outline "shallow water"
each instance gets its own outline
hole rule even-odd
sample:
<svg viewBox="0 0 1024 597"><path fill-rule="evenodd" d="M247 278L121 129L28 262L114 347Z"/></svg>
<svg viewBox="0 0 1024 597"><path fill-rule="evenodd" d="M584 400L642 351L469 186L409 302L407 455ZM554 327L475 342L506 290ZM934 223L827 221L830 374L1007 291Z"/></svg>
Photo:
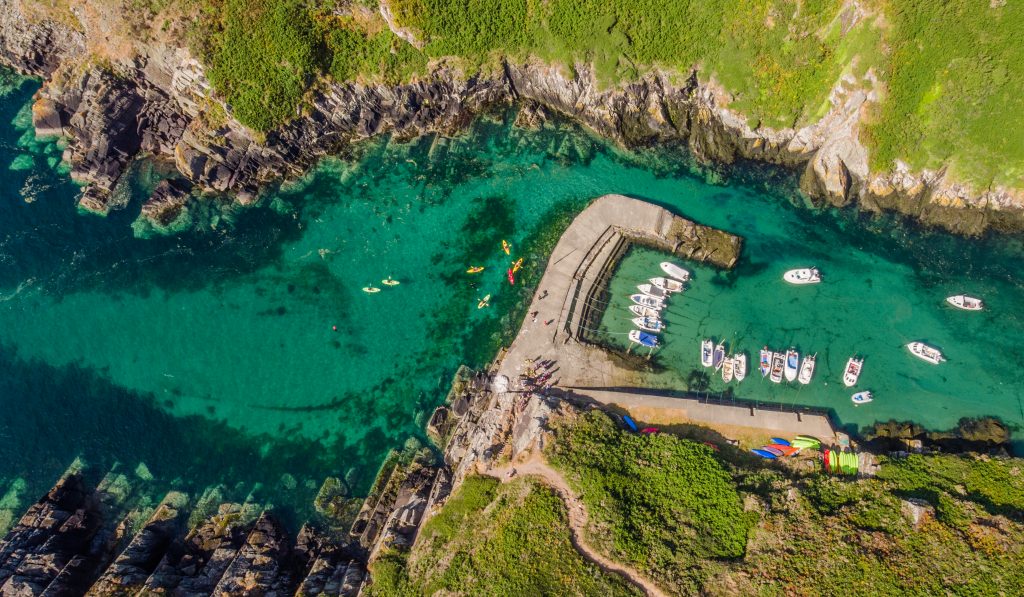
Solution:
<svg viewBox="0 0 1024 597"><path fill-rule="evenodd" d="M879 395L872 408L855 409L820 383L801 391L767 387L752 375L736 395L833 406L844 423L862 424L892 416L945 428L964 415L995 414L1020 425L1021 353L1015 347L1024 295L1015 267L1022 254L1019 239L966 240L909 230L891 218L875 219L847 211L813 211L799 205L789 176L770 170L736 169L724 185L719 175L696 173L683 153L670 149L624 155L568 125L533 133L513 129L506 119L483 119L461 139L424 138L407 145L379 141L344 159L329 160L303 180L271 192L259 208L244 210L215 202L191 206L191 228L173 237L152 236L136 222L142 194L161 174L141 166L123 192L134 197L128 207L105 218L75 213L75 188L57 166L60 148L31 138L27 108L35 84L17 79L0 100L0 168L8 169L0 193L0 368L0 497L19 478L22 497L43 491L76 455L101 466L144 462L156 477L191 489L222 482L229 497L259 499L301 511L326 475L344 476L356 492L364 491L386 452L421 434L425 417L442 398L458 364L485 364L521 315L522 303L562 225L592 198L613 191L655 201L689 217L748 237L743 259L735 273L720 274L698 267L693 291L674 304L662 357L678 370L663 379L680 388L697 355L694 337L713 332L752 352L765 342L820 352L819 380L832 379L851 350L868 356L863 380ZM798 290L777 284L782 269L807 262L825 269L829 284ZM915 337L941 345L952 362L933 370L901 353L901 344ZM961 290L982 294L992 307L980 315L941 309L942 296ZM645 276L656 256L637 251L625 263L616 285ZM507 285L502 238L527 262L515 287ZM492 293L491 307L477 310L478 298ZM466 275L469 265L487 266L482 275ZM402 282L394 288L379 284L388 275ZM377 295L361 292L367 284L383 288ZM619 334L620 322L607 320L608 329Z"/></svg>

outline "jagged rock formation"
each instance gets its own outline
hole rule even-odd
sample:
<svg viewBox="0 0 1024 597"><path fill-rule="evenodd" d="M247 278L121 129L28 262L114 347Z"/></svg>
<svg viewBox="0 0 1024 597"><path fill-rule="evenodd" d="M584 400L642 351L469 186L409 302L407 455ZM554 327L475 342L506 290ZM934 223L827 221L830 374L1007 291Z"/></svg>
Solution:
<svg viewBox="0 0 1024 597"><path fill-rule="evenodd" d="M234 504L222 504L213 516L202 518L191 530L187 523L191 502L186 494L170 491L155 509L139 509L138 491L124 483L124 475L114 471L93 489L81 470L71 470L41 499L28 509L12 530L0 542L0 595L93 596L140 594L206 595L357 595L365 578L365 562L350 546L307 524L293 541L272 513ZM145 523L135 532L131 523L146 511Z"/></svg>
<svg viewBox="0 0 1024 597"><path fill-rule="evenodd" d="M405 138L429 132L451 133L462 129L479 112L516 100L528 102L521 124L535 126L544 119L544 108L573 117L601 134L631 146L683 140L700 160L728 164L740 159L760 160L802 170L801 186L811 198L841 206L856 200L868 209L894 209L959 232L978 233L989 227L1018 228L1024 225L1024 198L1002 188L978 193L946 180L944 172L913 173L901 166L888 173L869 173L866 153L856 134L868 94L853 81L841 80L832 93L830 110L820 121L800 129L751 128L746 119L728 109L726 93L698 80L696 71L681 78L656 73L617 88L601 90L586 65L576 65L574 77L551 65L505 63L504 76L464 78L443 66L418 82L393 87L324 83L313 92L302 116L264 135L256 135L232 119L212 93L201 66L184 49L153 43L138 45L139 56L102 65L88 63L84 35L56 22L26 17L20 0L0 0L0 61L46 80L34 110L39 133L63 132L73 140L66 155L76 179L86 184L79 205L98 213L119 207L110 192L130 161L141 153L173 161L184 179L199 191L230 192L243 204L253 201L261 184L274 179L297 176L324 155L336 153L354 141L390 131ZM181 205L162 194L147 203L143 216L162 223L173 219Z"/></svg>

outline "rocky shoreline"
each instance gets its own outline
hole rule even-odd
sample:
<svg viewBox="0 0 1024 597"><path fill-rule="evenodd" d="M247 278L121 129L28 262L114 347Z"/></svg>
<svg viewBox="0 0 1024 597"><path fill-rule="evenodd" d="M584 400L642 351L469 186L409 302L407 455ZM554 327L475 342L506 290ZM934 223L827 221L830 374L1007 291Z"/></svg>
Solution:
<svg viewBox="0 0 1024 597"><path fill-rule="evenodd" d="M132 160L143 156L172 161L182 177L173 188L159 189L144 207L143 216L164 226L178 215L190 197L208 193L230 193L242 204L252 203L265 183L299 176L324 156L341 152L353 142L389 132L405 139L428 133L453 134L463 131L478 114L514 103L522 104L526 120L541 121L549 111L563 114L628 147L647 146L670 141L685 143L699 161L728 165L739 160L757 160L802 171L801 187L812 200L840 206L856 201L865 209L897 211L961 234L979 234L989 229L1024 230L1024 198L1006 189L992 189L979 194L946 179L944 172L913 173L901 166L888 173L872 174L855 131L869 94L844 80L833 91L830 110L819 122L801 129L752 129L742 116L729 110L724 92L699 81L696 71L678 79L657 73L617 88L601 90L586 65L577 65L573 78L549 64L504 62L501 74L466 77L441 65L419 81L394 87L318 81L299 117L265 135L254 133L233 120L213 94L200 64L184 49L153 42L143 45L144 53L116 63L94 60L87 51L88 35L53 21L29 19L20 0L0 0L0 62L44 80L32 113L38 134L61 134L69 140L65 156L74 179L84 186L78 205L97 214L122 207L111 193Z"/></svg>

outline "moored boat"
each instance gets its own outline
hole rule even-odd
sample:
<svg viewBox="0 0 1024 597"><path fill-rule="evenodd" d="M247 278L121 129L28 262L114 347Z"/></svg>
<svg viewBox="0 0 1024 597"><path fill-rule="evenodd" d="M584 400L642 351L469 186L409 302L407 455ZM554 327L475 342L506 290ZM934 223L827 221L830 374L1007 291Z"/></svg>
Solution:
<svg viewBox="0 0 1024 597"><path fill-rule="evenodd" d="M649 348L653 348L657 347L658 343L657 337L652 334L638 330L631 330L629 333L629 339L633 342Z"/></svg>
<svg viewBox="0 0 1024 597"><path fill-rule="evenodd" d="M673 293L682 292L684 288L683 283L675 279L662 277L649 278L650 283L668 293Z"/></svg>
<svg viewBox="0 0 1024 597"><path fill-rule="evenodd" d="M655 286L651 284L641 284L636 287L642 292L642 293L662 300L666 298L667 294L664 290Z"/></svg>
<svg viewBox="0 0 1024 597"><path fill-rule="evenodd" d="M660 319L653 317L638 317L631 320L634 325L641 330L642 330L654 333L658 333L664 330L664 324Z"/></svg>
<svg viewBox="0 0 1024 597"><path fill-rule="evenodd" d="M906 345L906 346L913 355L927 362L934 364L938 364L946 360L939 349L937 349L921 342L912 342Z"/></svg>
<svg viewBox="0 0 1024 597"><path fill-rule="evenodd" d="M711 367L713 364L713 341L710 339L704 339L701 343L701 364L705 367Z"/></svg>
<svg viewBox="0 0 1024 597"><path fill-rule="evenodd" d="M760 361L759 370L763 378L765 377L770 373L772 358L773 360L773 352L764 347L760 351Z"/></svg>
<svg viewBox="0 0 1024 597"><path fill-rule="evenodd" d="M629 306L630 311L634 314L639 317L659 317L659 311L655 309L637 304Z"/></svg>
<svg viewBox="0 0 1024 597"><path fill-rule="evenodd" d="M742 352L734 355L734 373L736 381L740 382L745 379L747 372L747 357L745 353Z"/></svg>
<svg viewBox="0 0 1024 597"><path fill-rule="evenodd" d="M814 355L808 355L804 357L798 376L798 381L804 385L809 384L813 376L815 366L816 354Z"/></svg>
<svg viewBox="0 0 1024 597"><path fill-rule="evenodd" d="M645 294L634 294L630 296L631 301L638 305L652 309L659 312L664 306L663 302L659 299Z"/></svg>
<svg viewBox="0 0 1024 597"><path fill-rule="evenodd" d="M796 285L802 285L819 283L821 279L820 271L815 268L801 268L787 271L783 276L784 281Z"/></svg>
<svg viewBox="0 0 1024 597"><path fill-rule="evenodd" d="M856 405L865 404L871 402L873 399L872 393L869 391L863 391L853 394L851 397L851 401Z"/></svg>
<svg viewBox="0 0 1024 597"><path fill-rule="evenodd" d="M734 366L735 362L732 356L728 356L723 359L722 374L722 378L725 383L729 383L733 380L734 374Z"/></svg>
<svg viewBox="0 0 1024 597"><path fill-rule="evenodd" d="M947 303L959 309L973 311L981 311L984 307L983 300L965 295L955 295L946 298Z"/></svg>
<svg viewBox="0 0 1024 597"><path fill-rule="evenodd" d="M718 370L723 366L725 354L724 344L720 342L715 347L713 355L713 365L716 370Z"/></svg>
<svg viewBox="0 0 1024 597"><path fill-rule="evenodd" d="M769 376L770 380L775 383L781 383L784 374L785 360L785 355L781 352L773 353L770 373Z"/></svg>
<svg viewBox="0 0 1024 597"><path fill-rule="evenodd" d="M659 264L662 271L670 277L681 282L687 282L690 278L690 272L670 262L663 262Z"/></svg>
<svg viewBox="0 0 1024 597"><path fill-rule="evenodd" d="M845 386L850 387L856 385L862 370L863 359L858 359L855 357L851 357L848 361L843 374L843 382Z"/></svg>
<svg viewBox="0 0 1024 597"><path fill-rule="evenodd" d="M784 370L784 374L787 381L791 382L795 380L798 374L799 358L799 354L795 349L791 348L786 353L786 358Z"/></svg>

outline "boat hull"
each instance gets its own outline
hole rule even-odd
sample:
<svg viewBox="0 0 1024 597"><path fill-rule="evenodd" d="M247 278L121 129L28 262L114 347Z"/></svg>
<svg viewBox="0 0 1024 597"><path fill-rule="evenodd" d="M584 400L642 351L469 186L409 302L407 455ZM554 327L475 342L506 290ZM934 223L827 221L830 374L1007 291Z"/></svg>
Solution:
<svg viewBox="0 0 1024 597"><path fill-rule="evenodd" d="M787 381L791 382L795 380L798 374L799 354L794 350L789 350L786 354L786 360L784 370L784 375Z"/></svg>
<svg viewBox="0 0 1024 597"><path fill-rule="evenodd" d="M660 267L665 274L681 282L687 282L690 278L690 273L686 270L670 262L661 262Z"/></svg>

